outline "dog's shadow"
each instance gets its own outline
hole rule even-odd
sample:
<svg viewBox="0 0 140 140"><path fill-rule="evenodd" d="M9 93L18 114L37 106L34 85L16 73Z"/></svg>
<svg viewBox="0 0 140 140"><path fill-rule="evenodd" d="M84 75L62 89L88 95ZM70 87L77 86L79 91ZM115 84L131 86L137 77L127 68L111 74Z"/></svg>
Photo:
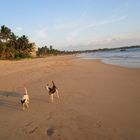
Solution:
<svg viewBox="0 0 140 140"><path fill-rule="evenodd" d="M5 108L19 110L20 106L20 104L19 100L21 97L21 93L10 91L0 91L0 108Z"/></svg>

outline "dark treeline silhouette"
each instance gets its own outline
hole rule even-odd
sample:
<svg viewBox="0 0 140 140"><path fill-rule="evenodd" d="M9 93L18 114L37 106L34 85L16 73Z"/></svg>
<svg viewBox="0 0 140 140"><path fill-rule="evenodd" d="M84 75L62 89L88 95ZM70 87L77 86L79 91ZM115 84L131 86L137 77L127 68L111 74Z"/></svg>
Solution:
<svg viewBox="0 0 140 140"><path fill-rule="evenodd" d="M85 50L71 51L61 51L61 54L72 54L85 53L89 53L103 51L114 51L112 50L126 51L128 49L136 48L140 48L140 45L136 45L132 46L121 47L113 48L104 48L100 49L102 48L90 50Z"/></svg>
<svg viewBox="0 0 140 140"><path fill-rule="evenodd" d="M127 49L136 48L140 48L140 45L136 45L132 46L121 47L115 48L104 48L100 49L102 48L90 50L81 50L73 51L75 50L71 51L64 51L56 50L54 49L54 53L50 52L52 53L50 53L52 56L53 54L60 55L67 55L76 54L85 53L89 53L103 51L115 51L113 50L126 51ZM39 48L38 49L44 52L44 56L50 54L48 52L47 53L48 49L47 46L45 50L45 47L43 47L41 48L43 49ZM56 54L55 52L56 51Z"/></svg>
<svg viewBox="0 0 140 140"><path fill-rule="evenodd" d="M52 45L51 44L49 48L46 46L39 48L38 48L37 52L37 56L41 57L45 56L54 55L60 55L62 52L56 49L53 49Z"/></svg>
<svg viewBox="0 0 140 140"><path fill-rule="evenodd" d="M114 51L112 50L126 51L126 49L136 48L140 48L140 45L136 45L134 46L128 46L124 47L112 48L101 48L103 49L99 48L101 49L87 50L83 50L73 51L75 50L71 51L62 51L55 49L51 48L53 47L51 45L49 49L47 46L41 47L43 48L38 48L37 55L40 57L52 55L67 55L76 54L85 53L89 53L101 51Z"/></svg>
<svg viewBox="0 0 140 140"><path fill-rule="evenodd" d="M0 59L13 59L22 58L31 57L33 51L36 51L33 49L35 49L33 45L33 43L30 43L27 36L23 35L19 37L14 34L11 30L12 29L10 29L4 25L2 27L1 25L0 34Z"/></svg>

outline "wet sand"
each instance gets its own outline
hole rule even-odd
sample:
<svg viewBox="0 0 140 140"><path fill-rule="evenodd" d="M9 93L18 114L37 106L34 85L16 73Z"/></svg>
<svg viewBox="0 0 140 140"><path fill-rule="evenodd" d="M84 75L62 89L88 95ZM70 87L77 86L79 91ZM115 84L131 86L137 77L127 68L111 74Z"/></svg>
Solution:
<svg viewBox="0 0 140 140"><path fill-rule="evenodd" d="M55 56L57 57L52 57L29 60L13 61L0 61L0 140L74 140L140 140L140 69L132 69L119 67L101 63L100 61L82 60L78 59L73 56ZM60 99L60 103L55 97L53 105L51 102L49 96L44 87L47 83L51 83L52 79L55 82L59 89ZM26 111L22 111L20 100L24 92L23 85L26 84L30 98L30 106Z"/></svg>

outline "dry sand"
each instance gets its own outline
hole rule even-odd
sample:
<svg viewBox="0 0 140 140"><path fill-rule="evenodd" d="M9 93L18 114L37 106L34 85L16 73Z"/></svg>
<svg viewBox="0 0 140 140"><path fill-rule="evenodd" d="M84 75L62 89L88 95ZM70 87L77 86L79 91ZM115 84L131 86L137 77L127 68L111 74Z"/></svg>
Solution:
<svg viewBox="0 0 140 140"><path fill-rule="evenodd" d="M55 57L43 58L38 59L17 61L0 61L0 140L140 140L140 69L130 69L104 64L99 61L83 60L77 59L73 56L59 56ZM54 104L52 104L44 87L46 83L49 83L54 80L59 89L60 97L60 103L55 97ZM22 111L20 103L20 98L23 94L24 90L23 87L24 83L27 86L30 98L30 106L26 111Z"/></svg>

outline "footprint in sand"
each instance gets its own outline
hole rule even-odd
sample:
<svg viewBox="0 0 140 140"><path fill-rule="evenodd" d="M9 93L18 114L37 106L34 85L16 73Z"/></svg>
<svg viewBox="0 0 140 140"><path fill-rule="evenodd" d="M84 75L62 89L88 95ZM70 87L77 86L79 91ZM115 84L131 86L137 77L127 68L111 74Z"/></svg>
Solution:
<svg viewBox="0 0 140 140"><path fill-rule="evenodd" d="M47 135L50 137L54 136L52 137L55 138L59 140L61 140L61 135L57 132L58 131L53 129L53 128L48 128L47 131Z"/></svg>
<svg viewBox="0 0 140 140"><path fill-rule="evenodd" d="M48 114L47 119L48 120L52 119L53 113L54 112L49 112L49 116Z"/></svg>
<svg viewBox="0 0 140 140"><path fill-rule="evenodd" d="M31 134L35 132L38 128L39 127L35 127L35 128L29 131L29 134Z"/></svg>
<svg viewBox="0 0 140 140"><path fill-rule="evenodd" d="M48 128L47 131L47 135L50 136L51 136L55 133L53 128Z"/></svg>
<svg viewBox="0 0 140 140"><path fill-rule="evenodd" d="M34 133L38 128L37 126L35 127L32 126L32 125L34 121L30 121L32 122L28 122L22 130L25 134L29 133L30 134Z"/></svg>
<svg viewBox="0 0 140 140"><path fill-rule="evenodd" d="M97 127L99 128L103 125L101 121L98 121L96 124Z"/></svg>
<svg viewBox="0 0 140 140"><path fill-rule="evenodd" d="M32 121L28 123L24 126L29 126L34 122Z"/></svg>

